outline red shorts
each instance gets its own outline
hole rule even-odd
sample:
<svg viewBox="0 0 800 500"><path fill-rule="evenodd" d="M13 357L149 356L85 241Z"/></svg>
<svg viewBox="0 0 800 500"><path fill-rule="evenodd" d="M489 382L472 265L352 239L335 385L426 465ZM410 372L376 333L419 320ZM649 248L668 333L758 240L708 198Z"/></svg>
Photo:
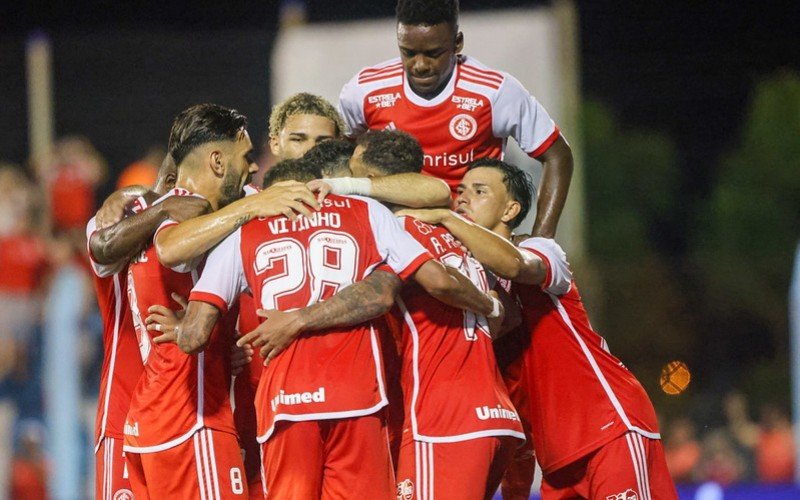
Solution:
<svg viewBox="0 0 800 500"><path fill-rule="evenodd" d="M126 452L131 483L136 500L178 498L189 498L210 500L223 499L245 500L248 496L248 488L240 449L237 438L234 434L203 428L193 434L191 438L175 446L162 451L147 453L138 453Z"/></svg>
<svg viewBox="0 0 800 500"><path fill-rule="evenodd" d="M506 436L493 436L450 443L431 443L413 440L412 434L409 429L404 435L397 472L397 500L424 500L437 498L470 499L480 500L492 497L515 450L520 443L519 439Z"/></svg>
<svg viewBox="0 0 800 500"><path fill-rule="evenodd" d="M130 482L126 465L125 454L123 450L123 440L109 437L103 437L100 442L100 446L95 454L96 464L96 474L95 478L96 490L95 499L100 500L111 500L125 497L125 493L132 497Z"/></svg>
<svg viewBox="0 0 800 500"><path fill-rule="evenodd" d="M262 467L269 498L284 500L332 499L350 498L395 500L394 477L390 462L388 442L385 425L381 414L353 418L295 422L279 421L272 436L262 446Z"/></svg>
<svg viewBox="0 0 800 500"><path fill-rule="evenodd" d="M608 500L627 500L635 498L640 500L663 499L678 499L677 493L668 471L660 440L646 438L634 432L628 432L588 455L543 477L541 492L543 500L574 498L586 498Z"/></svg>

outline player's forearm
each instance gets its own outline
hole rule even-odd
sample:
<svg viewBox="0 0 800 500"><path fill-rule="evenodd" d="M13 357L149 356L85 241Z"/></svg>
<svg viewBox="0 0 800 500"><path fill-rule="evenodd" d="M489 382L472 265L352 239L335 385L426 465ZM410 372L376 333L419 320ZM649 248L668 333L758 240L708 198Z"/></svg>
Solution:
<svg viewBox="0 0 800 500"><path fill-rule="evenodd" d="M404 173L389 176L372 178L372 186L370 196L377 200L407 207L417 208L449 206L451 201L451 191L444 181L430 176L414 173Z"/></svg>
<svg viewBox="0 0 800 500"><path fill-rule="evenodd" d="M254 217L254 213L247 201L247 197L225 207L215 212L190 219L169 227L160 232L155 242L156 251L161 264L167 267L174 267L203 255L229 235Z"/></svg>
<svg viewBox="0 0 800 500"><path fill-rule="evenodd" d="M128 217L107 228L101 229L92 234L89 242L94 261L102 265L109 265L132 258L148 241L166 216L160 205L156 205L141 212Z"/></svg>
<svg viewBox="0 0 800 500"><path fill-rule="evenodd" d="M388 311L392 306L394 299L402 284L401 279L392 273L381 271L375 271L361 281L349 286L326 300L310 306L300 311L301 331L314 331L337 327L345 327L359 324L379 316Z"/></svg>
<svg viewBox="0 0 800 500"><path fill-rule="evenodd" d="M214 326L219 316L219 311L216 307L204 302L190 301L183 319L176 329L177 337L177 343L180 349L187 354L195 354L200 352L205 348L209 341Z"/></svg>
<svg viewBox="0 0 800 500"><path fill-rule="evenodd" d="M492 312L494 306L491 297L481 291L465 276L457 270L443 265L439 261L431 260L421 266L415 274L414 279L433 297L448 305L461 309L469 310L486 316Z"/></svg>
<svg viewBox="0 0 800 500"><path fill-rule="evenodd" d="M551 238L555 236L557 225L565 204L573 171L573 159L571 149L563 137L559 137L543 155L538 158L543 164L543 171L538 196L536 220L531 235Z"/></svg>
<svg viewBox="0 0 800 500"><path fill-rule="evenodd" d="M518 249L510 242L504 238L472 222L466 220L453 212L448 211L442 215L441 224L445 227L460 241L468 248L473 255L482 265L495 274L503 278L514 280L518 277L522 270L523 262L523 257Z"/></svg>

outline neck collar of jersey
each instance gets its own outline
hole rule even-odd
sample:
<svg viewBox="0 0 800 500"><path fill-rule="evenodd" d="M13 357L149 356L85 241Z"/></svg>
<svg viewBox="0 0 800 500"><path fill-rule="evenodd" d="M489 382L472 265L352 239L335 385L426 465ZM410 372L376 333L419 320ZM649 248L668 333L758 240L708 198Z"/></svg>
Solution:
<svg viewBox="0 0 800 500"><path fill-rule="evenodd" d="M403 82L404 92L408 100L414 104L421 107L431 107L436 106L446 101L453 94L461 59L458 58L447 84L439 94L430 100L424 98L415 93L408 82L405 71L403 73Z"/></svg>

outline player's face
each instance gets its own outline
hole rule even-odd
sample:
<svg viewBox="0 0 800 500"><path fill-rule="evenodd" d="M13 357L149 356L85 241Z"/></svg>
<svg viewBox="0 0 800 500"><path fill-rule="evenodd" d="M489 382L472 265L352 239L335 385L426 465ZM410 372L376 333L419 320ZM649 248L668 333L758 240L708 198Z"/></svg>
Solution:
<svg viewBox="0 0 800 500"><path fill-rule="evenodd" d="M244 186L249 183L253 174L259 169L255 162L253 146L246 129L233 144L227 168L223 177L220 191L219 208L224 206L242 197Z"/></svg>
<svg viewBox="0 0 800 500"><path fill-rule="evenodd" d="M450 23L441 23L434 26L397 24L397 38L402 62L411 88L418 94L424 97L434 97L442 90L451 75L456 63L456 57L463 47L463 35L455 30Z"/></svg>
<svg viewBox="0 0 800 500"><path fill-rule="evenodd" d="M368 167L363 161L363 154L365 149L362 145L358 145L354 151L349 161L349 166L353 177L368 177Z"/></svg>
<svg viewBox="0 0 800 500"><path fill-rule="evenodd" d="M497 232L504 227L503 222L513 219L512 211L514 202L510 197L503 181L503 173L497 169L480 167L470 170L466 173L457 189L457 196L454 203L456 212L467 217L483 227Z"/></svg>
<svg viewBox="0 0 800 500"><path fill-rule="evenodd" d="M336 124L328 118L322 116L307 114L299 114L287 117L283 128L278 135L270 138L270 147L274 155L280 160L301 158L305 153L317 144L324 141L336 138Z"/></svg>

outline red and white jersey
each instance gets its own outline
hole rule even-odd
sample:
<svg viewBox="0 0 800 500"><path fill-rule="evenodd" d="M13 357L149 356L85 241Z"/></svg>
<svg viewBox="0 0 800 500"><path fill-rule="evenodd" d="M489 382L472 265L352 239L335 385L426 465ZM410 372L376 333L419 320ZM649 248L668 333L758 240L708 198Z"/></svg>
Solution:
<svg viewBox="0 0 800 500"><path fill-rule="evenodd" d="M198 277L198 269L183 265L179 270L164 267L158 260L154 245L150 244L129 266L128 295L145 371L135 390L125 424L125 451L140 453L162 451L184 442L197 430L204 427L235 434L230 401L231 374L230 355L234 339L236 311L222 317L215 326L205 351L196 355L185 354L175 344L154 344L151 339L161 332L149 332L144 326L144 319L149 315L148 308L154 305L177 306L171 297L172 292L187 297ZM154 203L158 203L170 196L197 196L185 190L175 189ZM168 219L160 226L153 239L166 227L178 224Z"/></svg>
<svg viewBox="0 0 800 500"><path fill-rule="evenodd" d="M449 306L433 298L414 282L404 287L392 311L403 322L402 337L402 381L405 399L406 415L405 427L411 426L414 440L436 443L453 442L489 436L513 436L524 440L525 436L516 410L511 402L497 366L485 317ZM440 226L432 226L410 217L400 217L405 229L439 261L462 272L481 290L488 291L486 276L483 268L448 230Z"/></svg>
<svg viewBox="0 0 800 500"><path fill-rule="evenodd" d="M655 411L644 389L629 370L615 357L608 352L605 340L592 329L578 290L569 272L563 272L567 261L559 262L546 248L548 239L532 238L521 243L520 247L535 252L549 263L551 271L542 287L515 284L511 285L522 306L523 317L530 333L530 344L525 353L531 399L531 425L537 460L545 473L553 472L631 430L651 439L660 439Z"/></svg>
<svg viewBox="0 0 800 500"><path fill-rule="evenodd" d="M90 245L88 250L99 311L103 321L103 358L95 428L95 452L98 448L104 436L122 440L125 418L128 412L132 395L142 373L143 368L127 298L127 274L128 262L124 261L108 266L95 262ZM88 242L96 229L96 221L94 217L88 222L86 232Z"/></svg>
<svg viewBox="0 0 800 500"><path fill-rule="evenodd" d="M250 288L258 305L265 309L291 310L304 307L329 298L339 290L361 280L380 264L386 264L404 280L431 257L424 248L406 233L388 209L368 198L330 195L324 200L322 209L310 218L301 216L294 221L282 216L250 221L230 236L210 253L203 274L191 294L191 299L208 302L225 311L232 306L241 292ZM370 322L358 325L301 335L263 370L256 396L259 442L269 439L277 420L299 421L344 418L372 414L387 404L379 340Z"/></svg>
<svg viewBox="0 0 800 500"><path fill-rule="evenodd" d="M347 136L355 137L371 129L396 129L408 132L419 141L424 152L424 173L445 180L454 192L470 163L484 157L502 159L508 137L513 137L525 152L534 157L541 155L559 137L559 130L544 108L513 76L501 71L491 70L470 57L460 56L450 79L443 91L433 99L427 100L414 93L407 81L401 60L397 58L360 71L341 91L339 106L347 128Z"/></svg>

